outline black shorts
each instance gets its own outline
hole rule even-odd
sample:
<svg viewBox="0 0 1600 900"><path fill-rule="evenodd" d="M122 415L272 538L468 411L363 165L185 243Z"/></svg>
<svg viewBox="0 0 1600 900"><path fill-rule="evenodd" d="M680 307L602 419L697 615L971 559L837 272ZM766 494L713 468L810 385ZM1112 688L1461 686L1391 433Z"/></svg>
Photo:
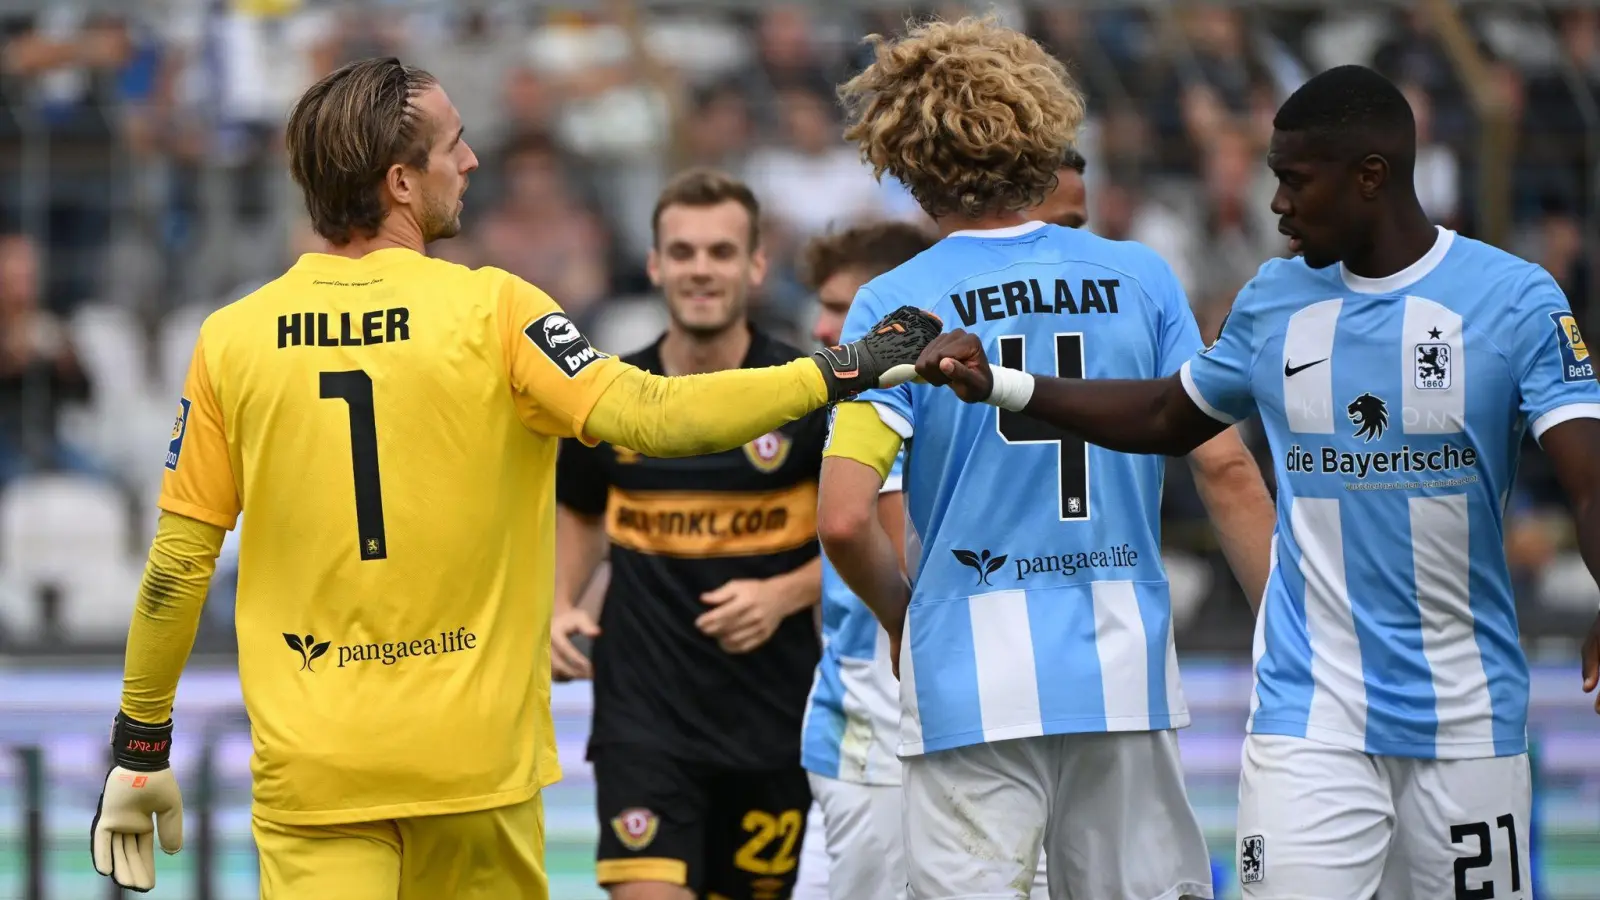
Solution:
<svg viewBox="0 0 1600 900"><path fill-rule="evenodd" d="M786 900L794 889L811 796L807 775L800 766L765 772L743 771L674 759L652 748L618 745L591 748L600 828L596 874L601 885L641 881L661 881L686 886L698 896L718 900Z"/></svg>

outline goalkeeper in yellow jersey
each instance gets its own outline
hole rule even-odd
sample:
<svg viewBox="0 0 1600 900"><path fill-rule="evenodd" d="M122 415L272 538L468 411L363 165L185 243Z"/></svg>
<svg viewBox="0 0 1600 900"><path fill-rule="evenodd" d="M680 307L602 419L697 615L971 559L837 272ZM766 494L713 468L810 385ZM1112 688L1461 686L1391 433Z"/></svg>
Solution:
<svg viewBox="0 0 1600 900"><path fill-rule="evenodd" d="M468 175L477 167L456 110L432 76L388 58L350 64L322 79L300 99L287 124L290 165L327 252L305 254L280 279L211 315L201 329L167 449L158 527L130 629L121 706L111 731L114 757L92 827L92 864L123 887L148 891L155 882L153 844L176 853L182 838L181 796L168 764L173 699L224 533L244 515L236 616L241 684L252 728L253 823L263 898L339 897L343 900L546 898L540 789L559 778L549 703L555 462L561 437L624 446L657 458L733 449L828 403L903 376L941 324L927 313L902 308L864 340L779 366L673 378L651 375L596 350L544 292L498 269L470 269L425 257L425 244L456 234Z"/></svg>

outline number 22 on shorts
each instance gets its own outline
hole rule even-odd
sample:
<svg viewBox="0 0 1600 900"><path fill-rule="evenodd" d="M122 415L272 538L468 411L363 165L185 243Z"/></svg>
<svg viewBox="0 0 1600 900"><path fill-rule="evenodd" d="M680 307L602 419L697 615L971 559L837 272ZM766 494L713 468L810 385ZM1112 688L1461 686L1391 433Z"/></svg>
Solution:
<svg viewBox="0 0 1600 900"><path fill-rule="evenodd" d="M778 816L762 810L751 810L744 815L742 829L753 834L735 854L734 863L740 870L759 875L784 875L794 870L799 860L794 848L801 835L804 821L800 809L783 810ZM767 847L781 838L781 843L769 861L760 857Z"/></svg>

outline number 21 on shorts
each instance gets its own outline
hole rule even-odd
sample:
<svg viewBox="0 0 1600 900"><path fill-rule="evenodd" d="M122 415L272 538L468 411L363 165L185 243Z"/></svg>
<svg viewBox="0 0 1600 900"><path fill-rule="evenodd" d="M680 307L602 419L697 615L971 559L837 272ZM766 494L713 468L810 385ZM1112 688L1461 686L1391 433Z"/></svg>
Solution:
<svg viewBox="0 0 1600 900"><path fill-rule="evenodd" d="M1521 855L1517 837L1515 817L1509 813L1495 819L1496 829L1504 831L1509 855L1509 883L1499 886L1509 890L1509 894L1498 893L1494 881L1487 879L1479 880L1474 870L1490 867L1493 862L1496 836L1487 821L1450 826L1451 844L1469 846L1476 840L1477 851L1474 855L1459 857L1454 862L1454 900L1493 900L1497 897L1514 896L1522 890Z"/></svg>

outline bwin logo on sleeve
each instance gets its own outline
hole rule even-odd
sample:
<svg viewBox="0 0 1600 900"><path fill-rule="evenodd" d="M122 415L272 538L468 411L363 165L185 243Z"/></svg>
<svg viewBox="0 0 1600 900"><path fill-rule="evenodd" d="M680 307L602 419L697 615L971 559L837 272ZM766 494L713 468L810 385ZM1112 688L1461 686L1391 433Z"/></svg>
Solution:
<svg viewBox="0 0 1600 900"><path fill-rule="evenodd" d="M187 427L187 421L192 403L186 398L180 397L180 407L172 428L169 445L166 457L165 468L176 472Z"/></svg>
<svg viewBox="0 0 1600 900"><path fill-rule="evenodd" d="M1570 312L1557 311L1549 313L1550 318L1556 327L1558 334L1558 341L1563 369L1563 381L1571 383L1595 379L1594 365L1574 317Z"/></svg>
<svg viewBox="0 0 1600 900"><path fill-rule="evenodd" d="M528 339L550 358L567 377L572 378L590 364L606 355L592 348L570 319L560 312L551 312L533 321L523 330Z"/></svg>

